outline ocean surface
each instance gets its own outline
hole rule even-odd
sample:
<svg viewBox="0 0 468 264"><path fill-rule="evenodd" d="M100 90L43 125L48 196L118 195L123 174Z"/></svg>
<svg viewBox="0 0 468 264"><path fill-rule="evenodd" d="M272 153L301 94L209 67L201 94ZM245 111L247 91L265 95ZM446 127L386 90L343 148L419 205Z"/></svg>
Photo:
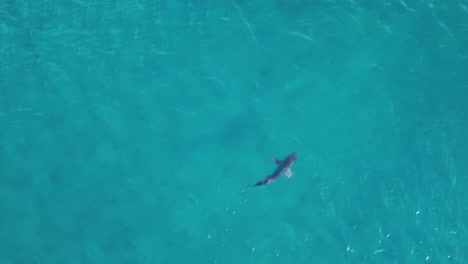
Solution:
<svg viewBox="0 0 468 264"><path fill-rule="evenodd" d="M106 263L119 264L278 263L357 264L468 263L468 0L151 0L79 0L59 1L5 0L0 2L0 264L69 264ZM295 150L298 154L291 178L281 177L267 186L241 190L265 178L277 168L270 158L283 158Z"/></svg>

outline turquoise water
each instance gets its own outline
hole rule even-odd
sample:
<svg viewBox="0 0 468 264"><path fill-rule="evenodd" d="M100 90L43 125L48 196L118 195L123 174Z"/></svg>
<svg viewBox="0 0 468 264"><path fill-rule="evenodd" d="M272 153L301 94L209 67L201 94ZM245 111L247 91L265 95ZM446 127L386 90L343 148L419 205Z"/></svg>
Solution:
<svg viewBox="0 0 468 264"><path fill-rule="evenodd" d="M468 263L468 106L468 2L463 0L435 1L363 1L238 0L96 1L8 1L0 2L0 263L144 263ZM291 180L283 176L272 184L240 192L243 188L262 179L276 168L269 158L282 158L293 151L299 152Z"/></svg>

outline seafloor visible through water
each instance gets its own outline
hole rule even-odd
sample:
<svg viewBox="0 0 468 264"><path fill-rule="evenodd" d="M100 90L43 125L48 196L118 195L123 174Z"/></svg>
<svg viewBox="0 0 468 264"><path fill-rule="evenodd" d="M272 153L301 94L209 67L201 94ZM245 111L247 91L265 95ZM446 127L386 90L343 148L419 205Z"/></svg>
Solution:
<svg viewBox="0 0 468 264"><path fill-rule="evenodd" d="M61 1L0 0L0 264L126 263L130 264L211 263L374 263L378 264L415 263L468 263L468 2L464 0L435 1L431 0L307 0L197 0ZM291 180L283 176L268 185L240 191L271 174L276 166L269 158L282 158L294 151L298 153Z"/></svg>

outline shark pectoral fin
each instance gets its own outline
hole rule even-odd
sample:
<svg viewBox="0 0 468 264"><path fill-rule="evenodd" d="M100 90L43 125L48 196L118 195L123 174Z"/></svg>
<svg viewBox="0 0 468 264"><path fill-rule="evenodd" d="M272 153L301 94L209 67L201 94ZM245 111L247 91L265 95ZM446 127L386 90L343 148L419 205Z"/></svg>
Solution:
<svg viewBox="0 0 468 264"><path fill-rule="evenodd" d="M288 169L285 169L284 174L287 178L291 178L292 176L292 172L290 168L286 168Z"/></svg>
<svg viewBox="0 0 468 264"><path fill-rule="evenodd" d="M277 164L278 164L282 161L281 160L276 158L272 158L272 161L276 163Z"/></svg>

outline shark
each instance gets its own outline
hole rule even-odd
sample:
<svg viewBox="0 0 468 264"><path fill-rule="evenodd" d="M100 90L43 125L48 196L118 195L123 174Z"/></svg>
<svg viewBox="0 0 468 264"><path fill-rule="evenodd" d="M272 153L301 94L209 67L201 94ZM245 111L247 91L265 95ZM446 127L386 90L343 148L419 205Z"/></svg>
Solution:
<svg viewBox="0 0 468 264"><path fill-rule="evenodd" d="M256 183L242 190L243 193L246 190L251 188L269 184L275 180L281 175L284 174L287 178L291 178L293 174L292 173L291 168L297 158L297 152L293 152L283 159L278 159L274 158L271 160L277 164L276 169L267 177L263 180L259 181Z"/></svg>

